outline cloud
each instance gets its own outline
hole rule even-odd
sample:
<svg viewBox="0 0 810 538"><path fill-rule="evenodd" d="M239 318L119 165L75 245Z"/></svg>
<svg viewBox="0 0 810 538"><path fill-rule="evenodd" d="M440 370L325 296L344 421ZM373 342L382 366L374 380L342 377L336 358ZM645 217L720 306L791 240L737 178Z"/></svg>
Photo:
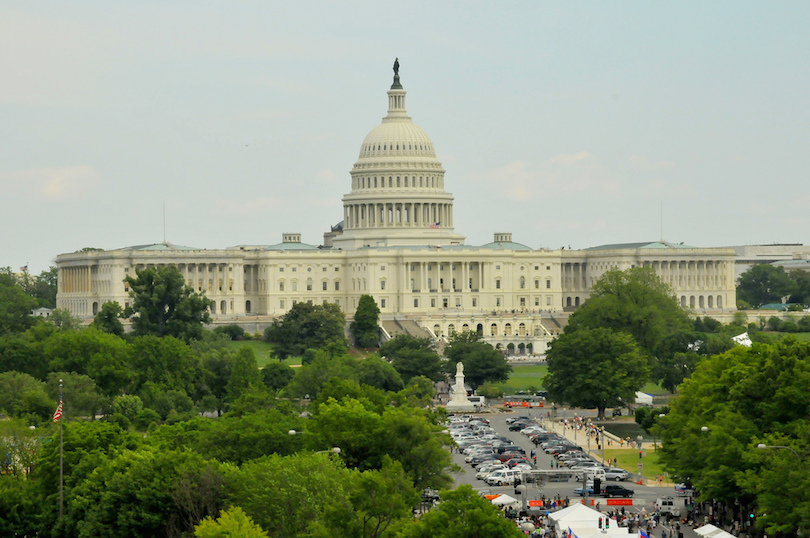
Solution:
<svg viewBox="0 0 810 538"><path fill-rule="evenodd" d="M95 188L103 181L100 175L92 166L76 166L72 167L44 168L23 170L0 173L0 183L6 191L26 193L26 195L48 200L79 199Z"/></svg>
<svg viewBox="0 0 810 538"><path fill-rule="evenodd" d="M623 185L606 166L587 152L582 151L577 153L557 155L538 163L521 160L513 161L501 167L476 174L472 178L473 182L497 185L508 199L523 201L534 199L548 199L554 196L588 193L616 194Z"/></svg>

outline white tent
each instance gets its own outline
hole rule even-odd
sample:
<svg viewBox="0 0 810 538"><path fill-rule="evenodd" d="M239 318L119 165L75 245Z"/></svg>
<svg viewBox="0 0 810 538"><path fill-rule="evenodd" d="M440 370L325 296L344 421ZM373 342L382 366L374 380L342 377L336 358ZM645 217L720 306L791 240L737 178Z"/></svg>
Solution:
<svg viewBox="0 0 810 538"><path fill-rule="evenodd" d="M694 532L701 536L708 538L733 538L735 536L711 524L707 524L703 526L698 528Z"/></svg>
<svg viewBox="0 0 810 538"><path fill-rule="evenodd" d="M628 535L627 528L619 528L613 520L609 532L603 533L599 530L598 522L601 517L603 521L608 517L596 510L582 504L578 503L548 515L550 519L554 522L555 532L558 537L566 536L570 529L578 538L586 538L597 535L603 538L612 538L616 537L629 538L637 538L638 534Z"/></svg>
<svg viewBox="0 0 810 538"><path fill-rule="evenodd" d="M636 391L636 398L635 403L638 405L648 405L653 406L653 396L642 392Z"/></svg>
<svg viewBox="0 0 810 538"><path fill-rule="evenodd" d="M739 335L732 337L733 341L738 344L747 347L752 347L752 341L749 336L747 332L746 332Z"/></svg>
<svg viewBox="0 0 810 538"><path fill-rule="evenodd" d="M492 499L491 503L498 506L510 505L519 502L515 498L505 494L503 494L493 499Z"/></svg>

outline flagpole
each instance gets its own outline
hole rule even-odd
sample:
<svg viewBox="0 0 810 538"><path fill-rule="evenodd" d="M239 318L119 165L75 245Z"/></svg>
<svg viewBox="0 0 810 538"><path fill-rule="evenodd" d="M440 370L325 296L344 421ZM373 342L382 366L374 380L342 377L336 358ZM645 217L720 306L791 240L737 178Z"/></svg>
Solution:
<svg viewBox="0 0 810 538"><path fill-rule="evenodd" d="M63 431L62 418L61 414L59 418L60 430L60 473L59 496L59 517L61 522L63 515ZM61 378L60 381L60 411L61 409L63 396L62 391L63 383Z"/></svg>

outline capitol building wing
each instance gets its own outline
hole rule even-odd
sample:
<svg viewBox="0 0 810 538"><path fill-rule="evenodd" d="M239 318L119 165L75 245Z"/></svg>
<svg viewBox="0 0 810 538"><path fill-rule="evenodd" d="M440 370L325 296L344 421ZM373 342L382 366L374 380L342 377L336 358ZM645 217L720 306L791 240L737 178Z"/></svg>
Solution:
<svg viewBox="0 0 810 538"><path fill-rule="evenodd" d="M281 242L271 245L245 245L213 250L162 243L59 255L57 306L85 319L94 316L105 302L116 301L124 308L132 301L124 279L142 268L176 265L190 287L214 301L211 313L216 323L267 324L299 302L335 303L351 316L362 294L372 295L380 308L385 333L404 332L441 339L456 331L476 330L495 346L513 353L543 352L551 338L562 331L569 313L586 301L595 282L607 271L649 265L670 288L681 305L702 314L720 316L735 309L735 254L732 248L698 248L663 241L606 245L583 250L534 249L514 241L510 232L496 232L491 243L479 246L465 245L465 237L454 232L453 197L446 189L444 172L430 137L406 115L405 94L397 73L388 94L388 114L364 139L351 174L351 191L343 197L343 220L326 231L321 246L303 243L299 233L281 233Z"/></svg>

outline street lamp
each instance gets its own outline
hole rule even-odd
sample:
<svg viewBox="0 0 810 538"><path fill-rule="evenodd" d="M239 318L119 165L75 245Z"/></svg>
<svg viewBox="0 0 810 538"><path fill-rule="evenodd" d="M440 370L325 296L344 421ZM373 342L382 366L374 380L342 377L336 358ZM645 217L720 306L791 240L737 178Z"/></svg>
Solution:
<svg viewBox="0 0 810 538"><path fill-rule="evenodd" d="M791 451L797 458L801 462L802 460L800 455L796 451L796 450L791 447L782 445L766 445L761 443L757 445L757 449L763 450L766 449L785 449Z"/></svg>

